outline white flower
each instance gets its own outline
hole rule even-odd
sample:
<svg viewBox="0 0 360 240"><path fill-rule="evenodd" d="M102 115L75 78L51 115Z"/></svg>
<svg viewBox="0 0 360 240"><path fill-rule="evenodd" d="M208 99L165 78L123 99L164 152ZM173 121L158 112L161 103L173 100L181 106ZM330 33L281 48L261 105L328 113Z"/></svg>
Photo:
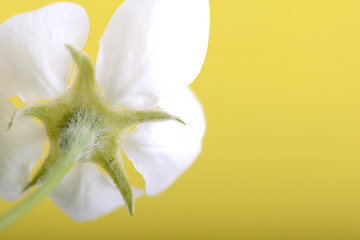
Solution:
<svg viewBox="0 0 360 240"><path fill-rule="evenodd" d="M105 98L113 104L135 110L160 108L181 118L187 125L182 125L176 122L148 123L138 125L136 129L124 135L121 144L122 148L137 170L144 178L146 186L145 193L152 196L165 190L182 172L186 170L200 153L205 127L205 123L201 105L188 87L200 71L206 54L209 30L209 0L127 0L118 9L110 21L101 40L96 66L96 78L103 91ZM4 130L16 110L9 102L7 97L18 96L28 103L33 103L42 99L55 99L65 92L73 62L71 56L65 47L66 43L80 50L85 43L88 35L89 26L87 14L81 6L70 3L55 3L37 10L17 15L4 22L0 27L0 79L1 83L0 96L0 127ZM74 219L80 221L91 220L124 204L122 197L112 182L91 163L77 163L50 196L60 208L67 212ZM21 197L21 191L29 181L29 174L35 163L40 159L46 139L45 128L28 117L19 120L9 132L0 131L0 195L9 200L15 200ZM142 191L134 188L135 197L141 196Z"/></svg>

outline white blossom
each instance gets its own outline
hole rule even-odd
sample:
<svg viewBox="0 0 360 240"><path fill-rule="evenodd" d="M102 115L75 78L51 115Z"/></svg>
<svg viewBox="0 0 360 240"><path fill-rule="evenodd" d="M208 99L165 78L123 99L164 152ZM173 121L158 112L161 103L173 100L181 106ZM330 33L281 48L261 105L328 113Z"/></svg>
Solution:
<svg viewBox="0 0 360 240"><path fill-rule="evenodd" d="M209 0L126 0L117 10L107 26L99 44L100 48L96 64L96 78L106 99L114 105L125 107L134 110L142 110L160 108L182 119L187 125L182 125L177 122L146 123L139 125L132 131L125 134L121 141L122 149L145 180L145 194L152 196L158 194L168 187L190 166L200 153L205 129L205 122L202 107L188 86L199 74L206 55L209 33ZM80 50L88 38L89 22L85 10L77 4L60 2L52 4L37 10L13 16L0 25L0 128L0 195L9 200L16 200L21 197L23 188L28 184L31 169L41 157L44 145L47 138L44 127L30 118L19 119L10 131L3 131L16 110L7 99L12 96L18 96L29 104L45 99L54 100L66 92L66 86L71 72L73 61L65 45L70 45ZM73 218L79 221L90 220L107 213L124 204L122 197L110 179L99 171L94 164L86 162L77 164L60 183L50 196L56 204ZM144 191L133 188L135 198L141 196Z"/></svg>

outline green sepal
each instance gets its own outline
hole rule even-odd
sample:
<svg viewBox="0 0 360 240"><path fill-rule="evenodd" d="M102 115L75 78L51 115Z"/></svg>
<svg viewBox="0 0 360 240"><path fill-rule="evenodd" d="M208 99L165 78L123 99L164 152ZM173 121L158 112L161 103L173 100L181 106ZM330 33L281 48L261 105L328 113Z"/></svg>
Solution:
<svg viewBox="0 0 360 240"><path fill-rule="evenodd" d="M126 111L120 115L119 116L119 124L124 123L125 123L129 126L141 124L141 123L156 122L171 120L173 120L177 121L182 124L186 125L179 117L175 116L172 115L164 111L163 111L157 109L153 110L132 111Z"/></svg>
<svg viewBox="0 0 360 240"><path fill-rule="evenodd" d="M100 166L110 176L117 188L121 193L124 201L128 209L130 215L133 216L134 214L134 199L130 182L129 181L124 168L120 153L116 153L114 154L110 154L102 155L99 157L93 159L92 161Z"/></svg>

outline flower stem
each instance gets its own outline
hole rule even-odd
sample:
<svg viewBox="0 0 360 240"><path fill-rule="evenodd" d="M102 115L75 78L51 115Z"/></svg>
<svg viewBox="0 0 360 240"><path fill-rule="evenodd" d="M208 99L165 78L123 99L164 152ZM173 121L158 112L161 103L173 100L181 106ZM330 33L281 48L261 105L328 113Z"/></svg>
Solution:
<svg viewBox="0 0 360 240"><path fill-rule="evenodd" d="M25 199L17 206L8 212L3 215L0 219L0 232L13 223L26 213L37 204L53 190L67 173L70 171L73 165L78 158L79 154L82 154L82 148L76 145L68 149L70 150L65 152L60 162L58 167L50 174L44 183L33 193Z"/></svg>

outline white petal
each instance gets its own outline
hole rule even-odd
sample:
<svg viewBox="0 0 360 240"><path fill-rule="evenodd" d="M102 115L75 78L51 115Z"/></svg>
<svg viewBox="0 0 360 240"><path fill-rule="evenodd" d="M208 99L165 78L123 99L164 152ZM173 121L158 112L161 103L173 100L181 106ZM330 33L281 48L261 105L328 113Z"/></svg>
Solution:
<svg viewBox="0 0 360 240"><path fill-rule="evenodd" d="M202 144L202 140L205 130L205 122L202 107L190 89L185 89L187 90L173 98L161 99L159 103L160 107L168 112L181 118L186 124L186 126L174 121L155 123L150 123L138 125L136 129L126 135L124 139L123 146L124 151L128 157L133 163L138 172L143 175L146 185L146 193L149 195L154 195L161 192L171 185L174 180L191 165L201 151Z"/></svg>
<svg viewBox="0 0 360 240"><path fill-rule="evenodd" d="M7 125L16 109L8 102L6 98L1 98L0 101L0 195L7 200L15 200L21 197L21 191L29 181L29 174L36 161L40 159L42 154L46 138L45 128L30 118L22 118L17 120L9 131L4 131L7 127Z"/></svg>
<svg viewBox="0 0 360 240"><path fill-rule="evenodd" d="M154 106L157 98L167 96L187 86L196 78L200 71L204 61L207 49L210 22L209 11L209 0L126 0L117 10L108 25L100 42L100 47L97 62L97 79L109 101L133 109L139 109Z"/></svg>
<svg viewBox="0 0 360 240"><path fill-rule="evenodd" d="M104 175L99 171L93 163L78 163L60 183L54 191L50 195L50 196L56 204L76 221L86 221L94 219L102 215L112 211L124 204L121 194L116 188L114 184ZM143 191L137 189L133 189L134 198L140 197L143 193Z"/></svg>
<svg viewBox="0 0 360 240"><path fill-rule="evenodd" d="M81 6L71 3L55 3L37 10L15 15L0 25L0 79L2 86L0 92L9 96L21 95L29 101L34 101L42 99L52 99L65 91L72 65L72 60L70 54L64 44L72 45L80 50L85 43L88 35L89 27L88 18L85 11Z"/></svg>

